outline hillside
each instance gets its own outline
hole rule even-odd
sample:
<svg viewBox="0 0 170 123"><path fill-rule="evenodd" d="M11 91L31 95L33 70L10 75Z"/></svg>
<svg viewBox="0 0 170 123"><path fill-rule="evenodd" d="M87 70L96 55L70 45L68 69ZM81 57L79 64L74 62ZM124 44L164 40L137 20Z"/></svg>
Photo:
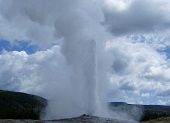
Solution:
<svg viewBox="0 0 170 123"><path fill-rule="evenodd" d="M45 108L47 104L47 100L40 97L24 93L16 92L12 92L8 91L0 90L0 119L38 119L40 118L40 114L43 113L43 109Z"/></svg>
<svg viewBox="0 0 170 123"><path fill-rule="evenodd" d="M143 105L129 104L122 102L110 102L109 104L111 109L112 107L113 111L116 106L116 109L123 110L121 111L127 112L132 116L135 118L136 118L138 114L134 113L135 111L133 110L137 110L139 113L141 110L142 114L142 117L138 120L142 121L140 122L147 121L159 118L163 118L170 117L170 106L156 105Z"/></svg>

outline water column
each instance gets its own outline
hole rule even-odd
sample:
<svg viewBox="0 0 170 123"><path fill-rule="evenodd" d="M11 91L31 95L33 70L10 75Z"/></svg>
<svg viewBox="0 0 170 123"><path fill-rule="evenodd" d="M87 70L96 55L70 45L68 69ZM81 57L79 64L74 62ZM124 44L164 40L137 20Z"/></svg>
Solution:
<svg viewBox="0 0 170 123"><path fill-rule="evenodd" d="M97 66L96 49L96 42L93 40L88 43L88 46L86 50L86 55L87 53L83 66L83 70L85 78L84 89L84 96L86 100L85 106L86 112L89 115L95 115L96 112L98 107L98 92L97 88L98 84L97 85L98 80L96 79L98 79L97 74Z"/></svg>

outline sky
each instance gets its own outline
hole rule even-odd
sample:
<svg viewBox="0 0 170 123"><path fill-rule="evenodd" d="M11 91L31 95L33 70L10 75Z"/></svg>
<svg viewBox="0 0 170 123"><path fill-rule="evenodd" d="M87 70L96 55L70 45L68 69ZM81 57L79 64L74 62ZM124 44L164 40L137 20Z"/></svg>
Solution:
<svg viewBox="0 0 170 123"><path fill-rule="evenodd" d="M72 84L70 78L77 82L82 80L82 78L91 76L81 74L81 68L87 74L92 68L87 69L87 63L84 68L80 66L89 58L88 64L92 62L90 57L94 56L98 58L91 63L97 62L97 73L96 77L99 82L99 88L98 93L101 95L107 91L107 101L125 102L135 104L147 104L170 105L170 15L170 0L81 0L83 1L74 0L70 1L64 0L1 0L0 4L0 89L7 90L24 92L41 96L50 99L58 96L65 101L69 100L62 97L68 97L75 88L69 88ZM93 41L96 43L96 55L91 48ZM80 83L74 83L77 89ZM89 73L93 75L94 71Z"/></svg>

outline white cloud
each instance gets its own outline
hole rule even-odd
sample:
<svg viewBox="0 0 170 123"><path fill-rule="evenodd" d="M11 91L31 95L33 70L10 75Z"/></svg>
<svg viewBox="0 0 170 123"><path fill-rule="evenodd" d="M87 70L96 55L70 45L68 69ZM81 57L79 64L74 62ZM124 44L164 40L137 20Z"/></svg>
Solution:
<svg viewBox="0 0 170 123"><path fill-rule="evenodd" d="M159 105L167 105L167 102L166 101L158 100L157 103Z"/></svg>
<svg viewBox="0 0 170 123"><path fill-rule="evenodd" d="M60 79L63 73L59 73L63 71L61 71L61 67L66 66L64 63L64 59L62 55L60 54L60 50L58 46L53 46L52 48L47 50L48 51L39 51L34 54L30 55L26 54L27 53L23 51L19 52L17 51L9 52L5 51L0 56L1 61L0 64L1 68L0 73L0 78L1 84L0 88L3 89L18 91L26 92L36 94L43 96L46 96L41 93L36 90L48 82L55 82L56 76L60 76ZM43 92L43 89L38 90Z"/></svg>
<svg viewBox="0 0 170 123"><path fill-rule="evenodd" d="M169 60L162 54L157 51L151 46L144 43L139 42L133 43L127 38L125 42L125 38L116 38L112 41L109 41L106 46L108 50L112 53L113 61L112 69L113 67L113 69L111 77L111 81L114 87L116 83L116 86L122 90L132 90L130 91L139 90L153 90L158 93L159 93L163 92L160 90L165 90L165 88L169 89L168 87L170 80L169 75L170 71ZM166 91L165 95L167 96L169 95L167 92L169 92L170 91Z"/></svg>
<svg viewBox="0 0 170 123"><path fill-rule="evenodd" d="M131 0L104 0L104 2L109 9L114 10L116 7L116 10L121 11L125 11L129 6L131 2Z"/></svg>
<svg viewBox="0 0 170 123"><path fill-rule="evenodd" d="M142 93L141 96L144 97L150 97L150 93Z"/></svg>
<svg viewBox="0 0 170 123"><path fill-rule="evenodd" d="M104 7L103 10L105 19L104 24L110 32L114 34L114 35L131 34L136 34L140 33L153 32L157 30L162 30L169 28L169 21L170 19L168 15L169 11L166 6L170 6L167 3L160 0L150 0L152 1L144 0L126 0L129 2L123 2L123 0L122 0L119 2L110 2L113 0L108 0L107 4L108 3L112 5L115 5L112 3L116 3L116 4L119 8L127 8L122 11L118 11L117 9L109 9L108 7Z"/></svg>

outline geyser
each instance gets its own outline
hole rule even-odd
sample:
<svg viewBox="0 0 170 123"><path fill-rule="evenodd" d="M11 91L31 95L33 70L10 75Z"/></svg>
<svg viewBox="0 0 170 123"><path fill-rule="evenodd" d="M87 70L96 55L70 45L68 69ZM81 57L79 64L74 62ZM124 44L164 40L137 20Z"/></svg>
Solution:
<svg viewBox="0 0 170 123"><path fill-rule="evenodd" d="M77 42L75 38L74 42L70 42L73 44L67 44L68 41L65 41L62 47L62 52L66 59L66 63L67 63L71 70L69 78L69 81L71 88L73 96L69 103L73 103L71 104L74 105L78 103L78 105L77 107L75 106L74 108L78 108L78 110L81 110L75 115L79 116L83 114L92 115L96 115L100 108L100 104L98 92L98 87L97 60L96 43L93 39L89 40L87 39L83 39L86 40L82 42L78 41ZM70 116L67 117L72 117L74 110L73 110L71 111L70 112Z"/></svg>
<svg viewBox="0 0 170 123"><path fill-rule="evenodd" d="M103 23L110 13L109 9L105 6L105 0L97 1L99 0L23 0L0 0L0 20L6 24L4 25L9 25L9 29L5 27L5 31L11 35L10 40L25 40L30 41L48 49L47 51L41 51L31 55L25 54L23 60L24 64L23 66L27 68L22 71L22 67L15 73L19 73L20 78L16 77L22 83L19 88L20 91L24 91L42 96L48 99L49 103L46 112L45 119L59 119L80 116L84 114L102 116L107 116L107 107L106 109L107 101L107 88L106 88L109 77L107 76L111 69L111 65L113 64L113 60L111 54L105 50L105 42L111 37L113 38L110 33L106 31L107 24ZM3 35L6 40L10 36ZM34 70L33 74L29 74ZM110 26L109 21L108 23L108 27ZM16 65L17 70L19 65ZM26 66L27 64L32 67ZM59 44L54 46L53 44Z"/></svg>
<svg viewBox="0 0 170 123"><path fill-rule="evenodd" d="M83 71L85 78L84 88L83 91L84 89L84 94L83 94L85 98L85 105L86 113L89 115L94 115L95 111L100 107L97 106L100 106L98 101L99 101L98 98L97 87L98 82L97 69L96 47L96 43L95 41L91 41L90 43L89 41L89 47L87 47L87 57L85 58L85 62L83 64Z"/></svg>
<svg viewBox="0 0 170 123"><path fill-rule="evenodd" d="M105 30L100 23L103 18L102 14L100 14L101 10L98 8L97 4L92 5L90 1L78 1L74 0L76 1L69 2L69 6L67 3L67 7L62 5L64 8L60 9L59 16L55 21L55 34L56 38L61 38L63 42L61 46L61 52L65 59L67 68L66 72L66 76L67 80L62 82L64 86L60 92L56 91L62 95L60 95L53 97L56 99L52 99L47 110L47 118L53 119L56 118L61 119L59 118L73 117L80 116L84 114L93 115L102 115L101 112L104 114L104 109L106 105L102 103L104 103L105 91L103 88L105 88L106 73L101 66L100 71L98 68L99 65L98 56L99 53L103 53L104 45L101 43L104 42L102 35L105 35ZM58 4L62 4L61 0ZM64 5L68 2L64 3Z"/></svg>
<svg viewBox="0 0 170 123"><path fill-rule="evenodd" d="M97 73L96 48L96 42L92 40L93 41L87 41L85 45L82 47L84 47L83 50L80 55L81 55L81 58L77 58L81 61L76 64L75 65L71 63L72 68L73 66L74 72L72 75L73 78L72 83L76 82L77 85L79 82L79 91L81 92L75 92L82 94L80 95L83 99L83 104L84 110L85 112L83 113L90 115L94 115L98 109L99 107L98 92L97 88L98 84L97 77L98 79ZM78 52L80 53L80 51L75 51ZM82 76L81 77L81 78L78 77Z"/></svg>
<svg viewBox="0 0 170 123"><path fill-rule="evenodd" d="M102 99L99 94L99 88L101 89L99 85L98 78L98 73L97 48L95 40L91 39L82 39L86 41L80 41L79 43L79 39L78 37L76 41L76 39L69 44L68 40L65 40L62 46L61 52L62 52L65 57L66 61L66 65L67 64L69 69L66 71L68 75L67 77L67 81L63 82L61 89L61 90L57 91L56 89L56 94L54 98L52 95L52 98L47 109L47 119L57 119L74 117L83 115L84 114L96 116L101 115L101 109L103 109L102 113L104 114L104 111L105 105L101 106L101 99ZM60 87L55 87L58 88Z"/></svg>

